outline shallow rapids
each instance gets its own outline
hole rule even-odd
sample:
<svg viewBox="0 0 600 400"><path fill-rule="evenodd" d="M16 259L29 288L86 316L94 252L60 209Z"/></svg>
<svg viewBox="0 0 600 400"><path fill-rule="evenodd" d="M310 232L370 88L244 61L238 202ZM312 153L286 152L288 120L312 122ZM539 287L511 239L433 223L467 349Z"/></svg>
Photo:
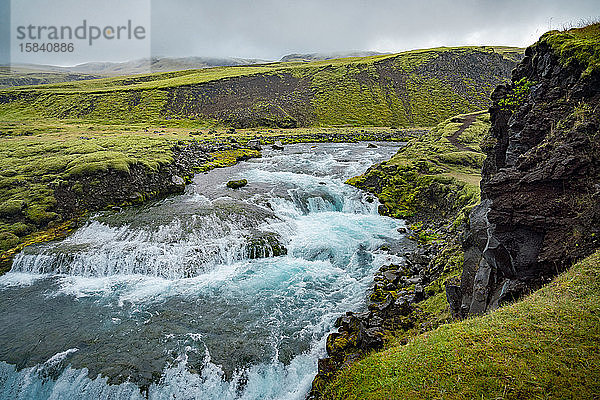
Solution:
<svg viewBox="0 0 600 400"><path fill-rule="evenodd" d="M304 399L317 369L317 359L324 354L324 342L338 314L364 307L366 291L371 283L374 271L384 264L396 261L380 247L400 240L403 222L377 215L377 200L343 182L363 172L372 164L392 157L398 145L381 143L374 149L362 144L303 144L286 146L284 151L264 150L262 158L197 175L184 194L119 212L102 212L90 218L84 226L62 241L30 247L16 257L11 271L0 278L0 399L167 399ZM237 190L224 187L228 180L245 178L250 184Z"/></svg>

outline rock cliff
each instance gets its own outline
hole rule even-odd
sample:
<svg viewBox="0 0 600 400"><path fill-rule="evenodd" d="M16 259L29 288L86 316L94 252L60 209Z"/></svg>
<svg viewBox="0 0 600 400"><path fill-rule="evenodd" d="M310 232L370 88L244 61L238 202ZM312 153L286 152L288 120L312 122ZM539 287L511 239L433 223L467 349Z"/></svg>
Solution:
<svg viewBox="0 0 600 400"><path fill-rule="evenodd" d="M490 135L481 146L487 156L483 168L481 185L482 201L470 214L469 228L463 238L465 254L463 273L459 281L446 283L446 293L454 314L461 317L484 313L537 287L598 247L600 231L600 75L600 23L563 32L553 31L543 35L537 43L526 50L525 57L512 73L512 83L498 87L492 94Z"/></svg>

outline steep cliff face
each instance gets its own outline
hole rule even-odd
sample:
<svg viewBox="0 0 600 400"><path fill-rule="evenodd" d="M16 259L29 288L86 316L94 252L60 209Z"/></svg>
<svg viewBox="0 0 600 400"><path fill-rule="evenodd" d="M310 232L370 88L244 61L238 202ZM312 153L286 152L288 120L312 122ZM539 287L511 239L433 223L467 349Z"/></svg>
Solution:
<svg viewBox="0 0 600 400"><path fill-rule="evenodd" d="M527 49L525 57L513 72L511 84L499 86L492 94L491 121L492 125L489 136L482 146L487 155L482 174L482 201L470 214L470 225L464 238L465 260L461 281L447 284L447 297L456 316L464 316L486 312L538 286L568 267L576 260L590 254L600 243L600 116L600 23L585 28L544 34L538 43Z"/></svg>

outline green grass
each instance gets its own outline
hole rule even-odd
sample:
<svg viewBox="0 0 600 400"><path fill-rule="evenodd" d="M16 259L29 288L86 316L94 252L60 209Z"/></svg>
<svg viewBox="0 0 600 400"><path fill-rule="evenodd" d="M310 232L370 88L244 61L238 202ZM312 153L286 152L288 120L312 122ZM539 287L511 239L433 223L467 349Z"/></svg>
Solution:
<svg viewBox="0 0 600 400"><path fill-rule="evenodd" d="M41 72L37 71L33 72L10 69L6 67L0 67L0 89L3 89L18 85L34 85L49 84L82 79L94 79L99 77L82 74L58 73L52 72Z"/></svg>
<svg viewBox="0 0 600 400"><path fill-rule="evenodd" d="M97 131L84 128L63 127L55 130L47 126L47 131L43 134L0 137L0 233L4 239L0 243L0 250L6 250L14 245L15 240L24 237L51 222L62 222L59 215L54 212L56 202L52 189L65 180L76 180L80 177L111 169L127 174L132 165L143 165L149 172L156 171L159 166L173 162L171 148L181 135L172 135L167 137L138 132L125 133L114 130ZM41 123L35 128L43 130Z"/></svg>
<svg viewBox="0 0 600 400"><path fill-rule="evenodd" d="M446 325L417 337L406 345L394 344L384 351L372 354L342 372L326 393L326 399L596 399L600 395L600 252L596 252L555 279L548 285L519 302L505 307L489 315Z"/></svg>
<svg viewBox="0 0 600 400"><path fill-rule="evenodd" d="M448 321L450 317L450 311L446 300L444 282L461 274L463 261L463 251L456 238L472 207L480 201L480 170L485 157L478 144L486 137L490 126L489 114L481 113L476 116L475 120L456 140L475 151L460 151L449 140L463 124L466 115L455 116L439 124L426 134L411 140L388 161L371 168L363 175L350 179L349 183L374 193L386 208L385 213L394 217L407 219L412 222L411 229L414 238L422 246L434 246L439 250L428 267L427 273L433 280L424 288L428 298L417 305L421 312L416 314L419 322L431 328ZM411 332L389 332L393 336L405 337L415 334Z"/></svg>

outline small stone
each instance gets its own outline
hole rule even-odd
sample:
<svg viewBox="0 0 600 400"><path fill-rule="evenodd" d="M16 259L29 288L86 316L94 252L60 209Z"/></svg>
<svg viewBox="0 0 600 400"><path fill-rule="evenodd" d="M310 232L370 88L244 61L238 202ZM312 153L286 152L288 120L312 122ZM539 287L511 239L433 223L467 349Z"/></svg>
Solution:
<svg viewBox="0 0 600 400"><path fill-rule="evenodd" d="M399 277L399 275L397 270L388 270L383 273L384 278L390 282L392 283L396 283L396 282Z"/></svg>
<svg viewBox="0 0 600 400"><path fill-rule="evenodd" d="M172 183L175 185L180 186L185 184L185 180L181 177L177 175L173 175L171 179Z"/></svg>
<svg viewBox="0 0 600 400"><path fill-rule="evenodd" d="M423 286L419 284L418 283L415 287L414 301L418 302L424 300L425 297L424 290Z"/></svg>
<svg viewBox="0 0 600 400"><path fill-rule="evenodd" d="M360 324L360 320L353 315L346 315L338 318L335 322L335 327L337 327L340 332L358 332Z"/></svg>
<svg viewBox="0 0 600 400"><path fill-rule="evenodd" d="M409 285L416 284L414 285L421 283L421 278L419 277L412 277L406 280L406 281Z"/></svg>
<svg viewBox="0 0 600 400"><path fill-rule="evenodd" d="M377 327L382 325L383 323L383 319L380 317L376 315L370 319L369 324L370 327Z"/></svg>
<svg viewBox="0 0 600 400"><path fill-rule="evenodd" d="M324 358L318 360L318 373L322 375L327 375L335 373L336 369L332 359L330 358Z"/></svg>
<svg viewBox="0 0 600 400"><path fill-rule="evenodd" d="M260 140L256 139L251 139L253 140L248 141L246 145L249 149L257 150L258 151L262 150Z"/></svg>
<svg viewBox="0 0 600 400"><path fill-rule="evenodd" d="M370 304L368 308L381 311L383 311L387 309L393 305L395 300L393 296L392 295L388 293L384 301Z"/></svg>
<svg viewBox="0 0 600 400"><path fill-rule="evenodd" d="M384 344L383 337L383 333L380 328L374 327L375 328L361 329L359 337L359 341L361 349L366 351L370 350L374 350L381 349Z"/></svg>

